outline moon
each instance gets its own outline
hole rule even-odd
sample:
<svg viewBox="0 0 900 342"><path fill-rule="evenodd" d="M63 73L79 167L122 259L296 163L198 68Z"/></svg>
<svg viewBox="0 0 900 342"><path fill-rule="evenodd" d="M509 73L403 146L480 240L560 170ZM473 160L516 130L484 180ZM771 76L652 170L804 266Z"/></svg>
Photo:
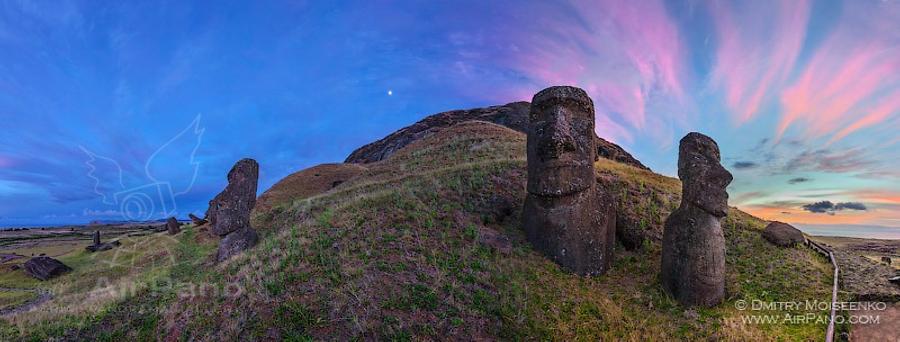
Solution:
<svg viewBox="0 0 900 342"><path fill-rule="evenodd" d="M393 95L393 91L392 90L388 90L387 93L387 95L391 96Z"/></svg>

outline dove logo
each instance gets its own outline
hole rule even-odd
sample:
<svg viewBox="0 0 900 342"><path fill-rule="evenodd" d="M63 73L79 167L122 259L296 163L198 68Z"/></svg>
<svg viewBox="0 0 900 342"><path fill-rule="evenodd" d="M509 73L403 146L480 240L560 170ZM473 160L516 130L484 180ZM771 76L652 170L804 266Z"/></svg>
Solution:
<svg viewBox="0 0 900 342"><path fill-rule="evenodd" d="M176 198L191 191L198 174L199 164L194 157L200 145L205 129L200 127L200 116L198 115L189 125L161 146L146 159L142 175L137 175L133 172L125 172L118 160L98 154L80 145L81 150L89 157L85 163L89 170L87 176L94 180L94 192L101 197L104 205L117 206L118 212L125 221L146 221L165 218L177 215L177 205ZM139 168L127 168L131 170Z"/></svg>

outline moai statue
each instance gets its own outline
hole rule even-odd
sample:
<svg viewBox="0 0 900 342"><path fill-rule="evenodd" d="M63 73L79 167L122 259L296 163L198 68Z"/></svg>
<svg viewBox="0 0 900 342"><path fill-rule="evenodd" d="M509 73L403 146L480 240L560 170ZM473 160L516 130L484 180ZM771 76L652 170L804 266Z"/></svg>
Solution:
<svg viewBox="0 0 900 342"><path fill-rule="evenodd" d="M225 189L213 199L207 212L212 232L222 237L217 253L217 261L223 261L255 245L258 241L258 233L251 227L250 220L251 212L255 205L259 171L259 164L253 159L246 158L237 162L228 173L228 183Z"/></svg>
<svg viewBox="0 0 900 342"><path fill-rule="evenodd" d="M527 166L528 170L527 195L522 214L523 228L531 245L568 271L582 275L596 275L604 273L610 266L615 238L615 206L609 195L598 192L593 165L596 154L594 146L594 107L592 101L582 89L564 86L546 88L534 96L529 116L530 125L527 137Z"/></svg>
<svg viewBox="0 0 900 342"><path fill-rule="evenodd" d="M692 132L680 140L678 167L678 175L682 182L682 200L679 208L666 219L662 247L661 278L664 289L684 306L715 306L723 300L725 285L725 242L720 222L727 214L728 210L726 188L732 180L732 176L720 163L720 153L716 142L703 134Z"/></svg>
<svg viewBox="0 0 900 342"><path fill-rule="evenodd" d="M93 237L93 246L101 246L100 231L98 230L94 232Z"/></svg>
<svg viewBox="0 0 900 342"><path fill-rule="evenodd" d="M180 226L180 224L175 217L169 217L167 220L166 227L168 234L173 235L177 234L181 231Z"/></svg>

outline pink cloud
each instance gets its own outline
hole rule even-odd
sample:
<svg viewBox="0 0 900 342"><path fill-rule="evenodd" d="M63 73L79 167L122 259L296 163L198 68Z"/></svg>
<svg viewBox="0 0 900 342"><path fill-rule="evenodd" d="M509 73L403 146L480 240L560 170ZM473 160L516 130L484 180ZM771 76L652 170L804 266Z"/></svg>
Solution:
<svg viewBox="0 0 900 342"><path fill-rule="evenodd" d="M867 3L847 8L837 27L816 50L796 80L781 93L783 112L775 133L779 139L792 124L801 119L804 124L802 132L809 139L831 134L829 144L840 140L858 130L884 122L900 111L900 57L900 37L897 33L900 28L892 14L900 14L900 6L881 3Z"/></svg>
<svg viewBox="0 0 900 342"><path fill-rule="evenodd" d="M770 96L783 86L796 62L806 36L806 27L809 20L810 1L782 1L774 4L759 2L745 2L744 5L758 8L737 8L726 2L714 2L711 9L718 35L718 48L716 52L716 63L711 78L711 85L725 89L725 102L735 115L738 123L743 123L751 119Z"/></svg>
<svg viewBox="0 0 900 342"><path fill-rule="evenodd" d="M839 131L830 139L829 144L841 139L854 132L863 128L872 126L882 122L889 118L893 114L900 112L900 92L896 92L890 95L889 95L864 116Z"/></svg>
<svg viewBox="0 0 900 342"><path fill-rule="evenodd" d="M633 141L634 135L650 127L672 127L669 121L683 119L682 110L670 110L664 115L648 115L648 110L656 103L684 104L687 100L685 93L685 48L677 26L660 0L630 2L612 1L575 1L570 11L559 11L560 6L543 3L523 5L530 7L522 13L536 12L543 14L502 39L506 43L513 42L516 52L506 57L510 59L505 65L529 78L537 88L553 85L575 85L586 89L594 100L597 111L598 133L612 141Z"/></svg>

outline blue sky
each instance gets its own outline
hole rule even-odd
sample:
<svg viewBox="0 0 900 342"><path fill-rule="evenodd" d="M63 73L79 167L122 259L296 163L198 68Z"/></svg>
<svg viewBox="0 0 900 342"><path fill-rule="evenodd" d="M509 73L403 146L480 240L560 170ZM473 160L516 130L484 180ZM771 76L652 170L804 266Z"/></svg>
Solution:
<svg viewBox="0 0 900 342"><path fill-rule="evenodd" d="M7 1L0 4L0 178L0 225L117 219L147 204L126 204L129 193L143 193L159 208L202 214L208 200L225 186L225 173L236 160L249 156L261 162L261 191L291 172L324 162L340 162L354 149L435 112L529 100L532 94L550 85L569 84L586 88L597 105L597 133L620 144L654 170L674 176L677 140L689 131L701 131L717 139L736 182L729 188L732 204L764 217L802 224L900 226L897 138L900 86L900 2L863 0L847 2L609 1L470 1L452 2L410 1L124 2L120 3ZM173 196L159 196L163 184Z"/></svg>

